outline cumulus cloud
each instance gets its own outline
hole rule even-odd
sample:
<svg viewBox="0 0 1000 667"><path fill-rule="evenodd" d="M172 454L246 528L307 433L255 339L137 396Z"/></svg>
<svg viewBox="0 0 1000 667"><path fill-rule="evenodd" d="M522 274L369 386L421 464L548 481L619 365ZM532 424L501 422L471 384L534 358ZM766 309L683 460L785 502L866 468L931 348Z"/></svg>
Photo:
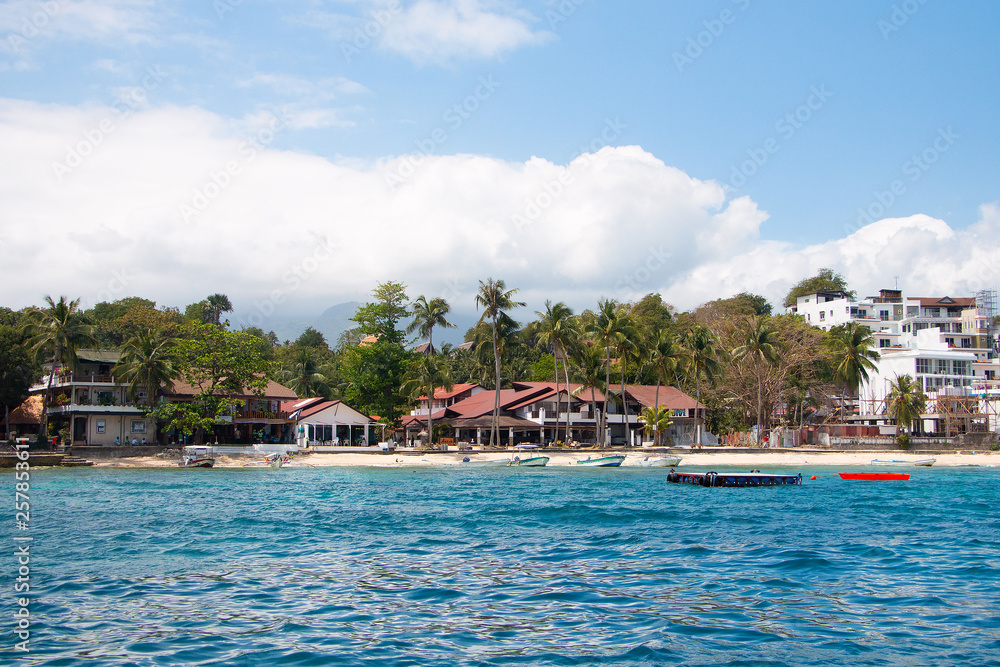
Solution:
<svg viewBox="0 0 1000 667"><path fill-rule="evenodd" d="M374 163L342 162L275 148L282 133L292 131L283 118L259 118L249 127L194 107L143 109L126 118L106 106L81 108L0 100L0 200L0 248L4 306L39 304L45 294L81 297L86 305L136 294L179 307L217 291L230 295L241 318L265 326L271 314L317 313L338 302L366 299L377 282L393 279L407 283L411 295L445 296L457 311L471 311L479 279L504 278L535 309L547 298L566 301L577 308L592 307L600 296L627 299L658 291L681 309L746 290L763 294L778 304L791 285L826 265L845 274L858 291L890 285L895 274L908 292L963 294L995 284L1000 265L1000 208L985 204L980 222L964 231L923 215L878 221L842 239L803 248L758 238L767 214L750 198L728 199L721 184L696 179L636 146L608 147L560 165L538 157L517 163L476 155L400 155Z"/></svg>

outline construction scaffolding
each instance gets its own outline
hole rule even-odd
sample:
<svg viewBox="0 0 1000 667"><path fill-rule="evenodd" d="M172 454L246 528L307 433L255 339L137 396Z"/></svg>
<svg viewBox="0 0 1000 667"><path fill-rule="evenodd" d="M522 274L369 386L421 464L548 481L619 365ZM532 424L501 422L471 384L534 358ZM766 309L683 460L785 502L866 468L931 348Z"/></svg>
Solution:
<svg viewBox="0 0 1000 667"><path fill-rule="evenodd" d="M927 412L920 414L921 430L950 437L967 433L976 433L1000 430L1000 395L981 394L955 395L940 393L928 401ZM884 420L887 426L890 422L887 397L880 399L863 399L862 404L862 413L856 418L860 421L871 420ZM923 428L928 421L934 423L931 429Z"/></svg>
<svg viewBox="0 0 1000 667"><path fill-rule="evenodd" d="M975 298L977 310L983 311L987 318L987 340L990 358L995 358L997 355L997 350L994 320L997 314L997 294L996 290L988 290L984 289L977 292Z"/></svg>

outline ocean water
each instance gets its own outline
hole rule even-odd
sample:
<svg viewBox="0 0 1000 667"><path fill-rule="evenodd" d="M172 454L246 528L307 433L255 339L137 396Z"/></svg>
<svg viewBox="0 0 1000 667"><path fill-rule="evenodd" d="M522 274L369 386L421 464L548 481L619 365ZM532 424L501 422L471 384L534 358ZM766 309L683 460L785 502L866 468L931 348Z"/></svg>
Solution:
<svg viewBox="0 0 1000 667"><path fill-rule="evenodd" d="M158 470L71 469L35 471L31 479L31 652L13 653L15 559L6 548L0 562L4 585L0 663L34 665L971 665L1000 665L1000 468L912 468L909 482L848 482L819 467L771 469L804 474L803 486L714 490L666 483L664 469L499 469L444 466L436 468L381 468ZM5 544L12 545L14 515L2 523ZM0 475L13 497L13 474Z"/></svg>

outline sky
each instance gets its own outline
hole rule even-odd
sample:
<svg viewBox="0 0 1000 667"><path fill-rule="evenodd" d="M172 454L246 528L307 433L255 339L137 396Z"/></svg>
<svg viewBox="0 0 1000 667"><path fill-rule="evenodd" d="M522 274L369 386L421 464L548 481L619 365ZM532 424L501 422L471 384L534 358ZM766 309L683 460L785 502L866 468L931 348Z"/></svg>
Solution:
<svg viewBox="0 0 1000 667"><path fill-rule="evenodd" d="M765 295L778 307L792 285L829 266L862 295L897 286L908 294L965 295L1000 283L1000 181L997 174L1000 4L994 2L713 0L701 2L574 0L176 0L9 0L0 11L0 303L13 308L41 304L45 295L77 297L85 307L135 294L179 308L219 291L231 297L235 324L263 327L276 318L318 314L336 303L367 300L379 281L403 281L410 296L445 297L456 312L471 314L480 279L501 278L529 305L516 316L526 320L550 298L582 311L603 298L631 300L656 291L679 310L744 291Z"/></svg>

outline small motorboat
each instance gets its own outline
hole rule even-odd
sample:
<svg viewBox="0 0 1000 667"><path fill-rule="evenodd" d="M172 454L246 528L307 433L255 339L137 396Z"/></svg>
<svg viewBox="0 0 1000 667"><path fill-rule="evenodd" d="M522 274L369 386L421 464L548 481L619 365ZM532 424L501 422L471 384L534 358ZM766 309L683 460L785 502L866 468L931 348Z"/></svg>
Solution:
<svg viewBox="0 0 1000 667"><path fill-rule="evenodd" d="M848 480L879 481L904 480L909 480L910 476L908 473L872 472L842 472L837 474L843 479Z"/></svg>
<svg viewBox="0 0 1000 667"><path fill-rule="evenodd" d="M550 461L549 457L540 455L527 457L522 459L518 454L512 457L507 466L526 467L543 467ZM518 449L519 454L522 450L533 450L539 447L536 445L521 445Z"/></svg>
<svg viewBox="0 0 1000 667"><path fill-rule="evenodd" d="M895 460L873 459L870 465L910 466L909 465L925 467L931 467L936 461L936 459L930 458L931 459L911 460Z"/></svg>
<svg viewBox="0 0 1000 667"><path fill-rule="evenodd" d="M623 455L611 455L597 458L591 458L590 456L586 459L576 461L576 465L595 467L620 467L626 457Z"/></svg>
<svg viewBox="0 0 1000 667"><path fill-rule="evenodd" d="M272 468L281 468L284 464L289 462L290 458L285 454L277 452L265 456L265 462Z"/></svg>
<svg viewBox="0 0 1000 667"><path fill-rule="evenodd" d="M189 446L184 448L184 455L181 464L182 467L193 468L209 468L213 467L216 461L210 454L209 448L204 446Z"/></svg>
<svg viewBox="0 0 1000 667"><path fill-rule="evenodd" d="M639 465L649 467L675 467L679 465L681 461L681 457L651 457L647 456L639 461Z"/></svg>

